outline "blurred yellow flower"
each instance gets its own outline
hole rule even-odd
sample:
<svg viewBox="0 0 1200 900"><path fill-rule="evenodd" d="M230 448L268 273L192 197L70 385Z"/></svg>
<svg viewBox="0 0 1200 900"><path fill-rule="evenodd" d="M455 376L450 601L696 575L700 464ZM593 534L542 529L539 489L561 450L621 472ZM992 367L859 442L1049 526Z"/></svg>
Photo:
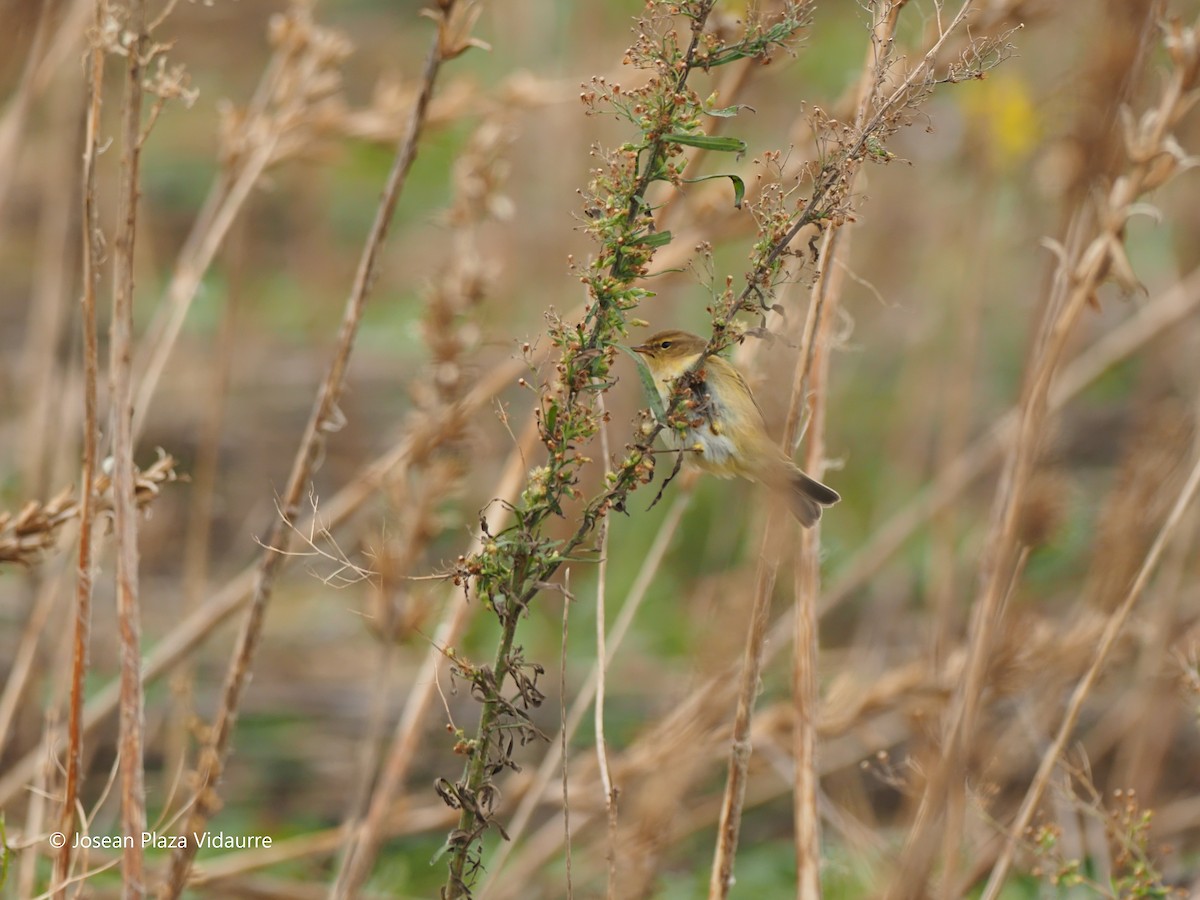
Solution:
<svg viewBox="0 0 1200 900"><path fill-rule="evenodd" d="M1041 136L1041 123L1027 84L1023 78L1009 74L995 74L972 84L965 85L954 94L959 98L969 132L985 145L994 163L1000 168L1007 168L1025 160Z"/></svg>

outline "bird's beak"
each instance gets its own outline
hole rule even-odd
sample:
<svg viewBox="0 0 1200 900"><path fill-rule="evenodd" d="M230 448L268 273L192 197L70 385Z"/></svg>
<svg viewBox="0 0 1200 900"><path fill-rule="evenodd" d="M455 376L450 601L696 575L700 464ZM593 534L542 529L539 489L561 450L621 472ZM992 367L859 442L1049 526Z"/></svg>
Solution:
<svg viewBox="0 0 1200 900"><path fill-rule="evenodd" d="M644 344L640 345L632 346L630 349L636 353L644 355L649 353L650 349L648 345Z"/></svg>

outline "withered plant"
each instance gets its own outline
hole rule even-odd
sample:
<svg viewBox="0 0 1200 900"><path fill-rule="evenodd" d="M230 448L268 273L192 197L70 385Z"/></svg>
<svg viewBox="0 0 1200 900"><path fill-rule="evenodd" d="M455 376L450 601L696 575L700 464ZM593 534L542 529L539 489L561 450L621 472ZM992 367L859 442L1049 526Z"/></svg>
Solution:
<svg viewBox="0 0 1200 900"><path fill-rule="evenodd" d="M1200 26L1196 1L651 0L641 4L455 0L403 5L62 0L13 6L2 34L0 131L0 593L0 731L0 897L140 896L733 897L1185 896L1196 892L1199 453L1200 261L1196 191ZM650 325L697 330L743 371L779 444L845 499L805 531L751 485L699 477L659 440L695 417L703 359L663 404L625 346ZM270 836L270 846L202 847L204 835ZM181 838L172 848L141 847L142 831ZM57 839L135 837L120 848Z"/></svg>

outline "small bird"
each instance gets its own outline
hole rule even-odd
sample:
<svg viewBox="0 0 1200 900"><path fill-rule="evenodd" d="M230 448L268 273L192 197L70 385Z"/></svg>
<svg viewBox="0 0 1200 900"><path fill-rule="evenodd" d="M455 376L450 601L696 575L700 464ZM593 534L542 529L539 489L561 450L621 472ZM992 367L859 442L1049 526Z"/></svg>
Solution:
<svg viewBox="0 0 1200 900"><path fill-rule="evenodd" d="M675 449L686 450L698 466L723 478L737 476L766 485L784 495L795 518L805 527L813 526L821 516L822 508L839 502L839 493L803 473L768 435L763 414L741 374L732 364L718 356L709 356L699 368L691 389L691 404L681 409L691 425L683 434L668 426L664 431L665 441ZM707 342L700 336L680 330L665 330L652 335L646 342L632 348L647 364L665 408L669 402L673 381L690 369L707 349Z"/></svg>

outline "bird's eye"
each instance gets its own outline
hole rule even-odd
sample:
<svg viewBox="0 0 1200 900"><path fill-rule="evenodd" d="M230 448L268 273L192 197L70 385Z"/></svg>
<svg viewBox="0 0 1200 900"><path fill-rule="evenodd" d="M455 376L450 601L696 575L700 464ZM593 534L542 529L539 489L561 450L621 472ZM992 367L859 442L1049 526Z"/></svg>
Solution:
<svg viewBox="0 0 1200 900"><path fill-rule="evenodd" d="M666 349L671 348L672 342L668 340L660 341L660 349Z"/></svg>

